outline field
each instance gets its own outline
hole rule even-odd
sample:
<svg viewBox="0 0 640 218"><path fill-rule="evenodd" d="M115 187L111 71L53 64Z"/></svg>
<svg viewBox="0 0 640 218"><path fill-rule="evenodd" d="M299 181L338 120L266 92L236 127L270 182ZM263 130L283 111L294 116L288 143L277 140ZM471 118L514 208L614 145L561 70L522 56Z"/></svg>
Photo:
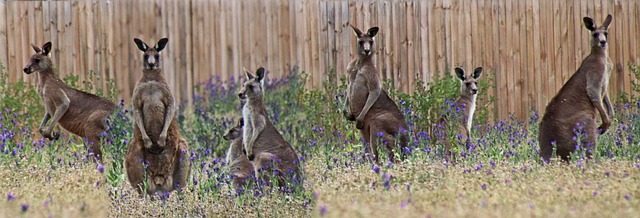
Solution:
<svg viewBox="0 0 640 218"><path fill-rule="evenodd" d="M400 106L410 126L411 143L406 160L393 164L384 159L379 166L365 159L363 145L355 126L341 117L342 92L345 87L344 80L328 73L337 84L326 82L321 89L311 90L303 88L308 74L295 69L283 78L269 78L265 81L267 106L271 120L302 157L305 176L304 184L283 192L268 186L250 187L243 192L232 190L223 157L228 145L221 137L240 115L237 94L238 78L225 81L213 77L195 87L192 105L181 104L178 117L183 135L189 142L192 170L188 188L184 192L152 197L140 197L126 179L122 163L128 141L132 138L133 121L128 102L121 102L117 111L109 120L110 130L104 134L104 165L88 161L81 140L66 134L57 141L43 140L36 129L44 110L34 89L23 82L5 84L7 72L0 67L0 194L0 217L201 217L392 217L638 217L640 213L640 103L635 92L617 97L614 123L608 132L600 136L593 159L586 160L584 148L578 145L570 164L563 164L554 159L550 165L543 165L538 158L537 127L541 115L532 110L529 120L490 120L488 105L493 99L486 93L487 83L480 83L480 104L474 121L472 145L458 148L460 155L455 164L444 161L443 146L430 139L431 122L450 109L448 104L460 85L454 77L440 78L426 85L427 89L405 94L390 88L386 89ZM116 100L116 89L97 90L89 83L68 76L65 81L72 86ZM638 69L632 66L631 71L638 75Z"/></svg>

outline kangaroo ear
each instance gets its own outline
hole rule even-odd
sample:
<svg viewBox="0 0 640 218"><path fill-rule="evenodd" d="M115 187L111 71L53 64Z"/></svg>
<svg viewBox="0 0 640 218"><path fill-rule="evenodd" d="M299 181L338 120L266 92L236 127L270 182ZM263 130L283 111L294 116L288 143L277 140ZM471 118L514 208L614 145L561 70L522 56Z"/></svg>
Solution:
<svg viewBox="0 0 640 218"><path fill-rule="evenodd" d="M39 47L34 44L31 44L31 45L33 49L36 53L40 53L42 51Z"/></svg>
<svg viewBox="0 0 640 218"><path fill-rule="evenodd" d="M160 39L157 43L155 47L156 51L159 52L163 50L168 42L169 41L168 38L164 38Z"/></svg>
<svg viewBox="0 0 640 218"><path fill-rule="evenodd" d="M367 35L369 35L371 37L375 37L379 30L379 28L377 27L373 27L371 28L367 31Z"/></svg>
<svg viewBox="0 0 640 218"><path fill-rule="evenodd" d="M593 19L589 17L584 17L583 20L585 26L588 30L593 31L596 29L595 23Z"/></svg>
<svg viewBox="0 0 640 218"><path fill-rule="evenodd" d="M250 80L256 77L250 72L246 70L244 71L246 76L247 80Z"/></svg>
<svg viewBox="0 0 640 218"><path fill-rule="evenodd" d="M137 38L134 38L134 42L137 46L140 51L145 52L148 50L149 46L141 40Z"/></svg>
<svg viewBox="0 0 640 218"><path fill-rule="evenodd" d="M360 30L356 27L352 25L351 26L355 33L357 37L361 37L363 34L361 30Z"/></svg>
<svg viewBox="0 0 640 218"><path fill-rule="evenodd" d="M465 74L463 69L461 68L457 67L455 68L456 76L461 80L465 80Z"/></svg>
<svg viewBox="0 0 640 218"><path fill-rule="evenodd" d="M52 43L51 42L47 42L43 45L42 49L43 55L47 56L50 52L52 47Z"/></svg>
<svg viewBox="0 0 640 218"><path fill-rule="evenodd" d="M482 74L483 69L482 67L478 67L474 70L473 77L473 78L477 80Z"/></svg>
<svg viewBox="0 0 640 218"><path fill-rule="evenodd" d="M608 28L611 23L612 19L612 15L609 14L605 19L605 20L602 25L605 29L609 29Z"/></svg>
<svg viewBox="0 0 640 218"><path fill-rule="evenodd" d="M260 67L256 72L258 82L259 80L260 82L263 78L264 80L265 73L265 69L262 67Z"/></svg>

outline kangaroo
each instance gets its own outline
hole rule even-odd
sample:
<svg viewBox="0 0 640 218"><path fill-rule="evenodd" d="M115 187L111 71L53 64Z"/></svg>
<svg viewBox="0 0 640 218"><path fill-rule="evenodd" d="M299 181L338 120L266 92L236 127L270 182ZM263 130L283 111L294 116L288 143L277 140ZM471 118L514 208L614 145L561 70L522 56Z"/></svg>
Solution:
<svg viewBox="0 0 640 218"><path fill-rule="evenodd" d="M459 114L451 115L439 119L437 128L433 128L442 131L440 134L436 134L445 145L445 158L448 160L452 156L450 139L447 136L447 131L451 130L462 135L462 141L466 143L469 141L473 118L476 106L476 101L478 90L477 82L482 74L482 66L475 69L472 75L467 76L462 68L457 67L455 70L457 78L461 80L460 96L455 103L455 112L459 110Z"/></svg>
<svg viewBox="0 0 640 218"><path fill-rule="evenodd" d="M243 85L238 95L242 99L247 99L242 110L244 122L243 131L243 143L248 159L254 162L254 167L260 169L264 167L270 167L265 164L271 163L270 159L275 157L276 161L275 168L284 174L291 174L299 179L300 175L299 161L298 156L292 147L275 128L269 119L264 103L263 90L261 82L264 78L265 71L264 68L259 68L254 76L252 73L245 71L247 80Z"/></svg>
<svg viewBox="0 0 640 218"><path fill-rule="evenodd" d="M69 87L55 75L51 58L47 55L51 52L52 42L47 42L40 48L32 43L32 47L37 54L32 55L29 61L22 71L27 74L37 72L38 78L37 91L44 101L46 112L42 121L39 127L39 133L44 137L51 140L59 139L60 132L53 132L53 128L58 124L68 131L74 134L86 139L85 145L89 148L89 153L93 153L95 160L100 161L102 157L99 135L107 130L106 120L116 108L116 104L110 101L92 94L74 89ZM45 125L51 120L49 126Z"/></svg>
<svg viewBox="0 0 640 218"><path fill-rule="evenodd" d="M607 46L608 28L612 20L612 16L608 15L601 26L597 26L591 17L583 17L584 26L591 32L591 52L583 61L578 69L546 107L546 111L540 124L539 132L540 154L543 161L548 164L552 155L554 143L556 147L556 153L565 163L569 163L571 152L575 149L577 142L573 139L577 125L582 125L585 134L582 138L582 142L587 148L587 158L591 158L591 151L595 149L597 133L602 134L611 126L610 116L614 116L614 111L607 92L608 84L613 65L607 54ZM601 125L596 129L597 114L599 114L602 121Z"/></svg>
<svg viewBox="0 0 640 218"><path fill-rule="evenodd" d="M229 167L230 174L236 176L233 179L233 185L234 189L238 189L242 187L245 183L245 179L256 173L255 172L254 167L247 157L243 152L243 140L242 138L244 121L241 117L237 122L236 126L228 130L226 134L223 137L224 140L231 141L231 143L227 152L225 160Z"/></svg>
<svg viewBox="0 0 640 218"><path fill-rule="evenodd" d="M160 192L168 192L186 187L191 165L189 158L188 147L186 140L182 139L177 122L174 118L176 111L174 99L164 78L160 66L160 58L159 54L164 48L168 42L167 38L160 39L154 47L150 47L140 39L134 38L135 45L143 52L143 75L136 85L132 99L135 122L134 127L134 138L129 145L125 163L129 180L133 187L138 188L139 194L143 191L140 187L146 182L147 186L146 192L150 195Z"/></svg>
<svg viewBox="0 0 640 218"><path fill-rule="evenodd" d="M352 26L357 38L357 42L358 56L350 62L347 68L348 82L349 87L347 91L347 96L343 110L343 114L347 120L356 121L356 128L360 130L361 134L365 141L369 145L368 149L372 152L372 160L378 163L377 141L380 133L383 142L389 150L389 159L395 162L394 154L392 150L396 145L396 139L401 149L406 147L408 142L408 137L407 135L408 127L401 112L395 103L382 88L376 67L373 62L374 46L374 39L379 29L378 27L372 27L365 33L361 32L358 28Z"/></svg>

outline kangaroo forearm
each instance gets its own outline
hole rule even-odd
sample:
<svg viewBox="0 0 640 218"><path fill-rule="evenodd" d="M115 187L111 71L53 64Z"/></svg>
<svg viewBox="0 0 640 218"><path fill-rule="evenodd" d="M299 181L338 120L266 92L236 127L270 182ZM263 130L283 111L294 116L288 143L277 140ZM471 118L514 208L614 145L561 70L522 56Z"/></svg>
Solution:
<svg viewBox="0 0 640 218"><path fill-rule="evenodd" d="M611 117L612 117L615 115L614 108L613 110L612 105L608 96L608 95L605 94L603 100L604 105L608 115Z"/></svg>
<svg viewBox="0 0 640 218"><path fill-rule="evenodd" d="M57 107L54 115L52 119L51 123L48 128L48 132L50 132L53 128L59 121L64 114L65 114L68 109L68 104L62 104Z"/></svg>
<svg viewBox="0 0 640 218"><path fill-rule="evenodd" d="M174 108L173 106L169 106L166 111L164 121L164 125L162 130L161 135L166 135L169 127L171 123L174 116Z"/></svg>
<svg viewBox="0 0 640 218"><path fill-rule="evenodd" d="M607 123L609 122L609 118L606 112L605 111L604 107L601 105L600 105L596 107L598 111L599 112L603 123Z"/></svg>
<svg viewBox="0 0 640 218"><path fill-rule="evenodd" d="M143 138L143 140L145 140L149 138L149 137L146 132L146 130L144 126L141 112L137 109L136 110L134 113L135 122L138 127Z"/></svg>
<svg viewBox="0 0 640 218"><path fill-rule="evenodd" d="M380 91L373 91L375 92L370 92L364 107L360 114L359 113L358 118L363 119L364 117L368 112L378 98L380 94Z"/></svg>
<svg viewBox="0 0 640 218"><path fill-rule="evenodd" d="M49 120L51 117L49 113L45 113L45 116L44 116L42 121L40 125L40 128L44 128L46 124Z"/></svg>

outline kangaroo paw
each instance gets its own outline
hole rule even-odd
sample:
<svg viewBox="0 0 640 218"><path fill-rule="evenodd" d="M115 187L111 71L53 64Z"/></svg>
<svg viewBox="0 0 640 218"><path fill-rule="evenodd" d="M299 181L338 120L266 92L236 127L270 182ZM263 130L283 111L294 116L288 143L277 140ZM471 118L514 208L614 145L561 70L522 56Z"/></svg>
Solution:
<svg viewBox="0 0 640 218"><path fill-rule="evenodd" d="M149 139L147 140L143 140L145 149L150 149L153 145L152 141Z"/></svg>
<svg viewBox="0 0 640 218"><path fill-rule="evenodd" d="M356 120L356 128L359 129L363 129L364 127L364 121L360 120Z"/></svg>
<svg viewBox="0 0 640 218"><path fill-rule="evenodd" d="M607 123L603 123L598 127L597 131L598 129L599 134L603 134L607 131L610 126L610 122L605 122Z"/></svg>
<svg viewBox="0 0 640 218"><path fill-rule="evenodd" d="M343 110L342 112L344 117L349 121L354 121L357 119L355 119L356 117L352 114L346 110Z"/></svg>

